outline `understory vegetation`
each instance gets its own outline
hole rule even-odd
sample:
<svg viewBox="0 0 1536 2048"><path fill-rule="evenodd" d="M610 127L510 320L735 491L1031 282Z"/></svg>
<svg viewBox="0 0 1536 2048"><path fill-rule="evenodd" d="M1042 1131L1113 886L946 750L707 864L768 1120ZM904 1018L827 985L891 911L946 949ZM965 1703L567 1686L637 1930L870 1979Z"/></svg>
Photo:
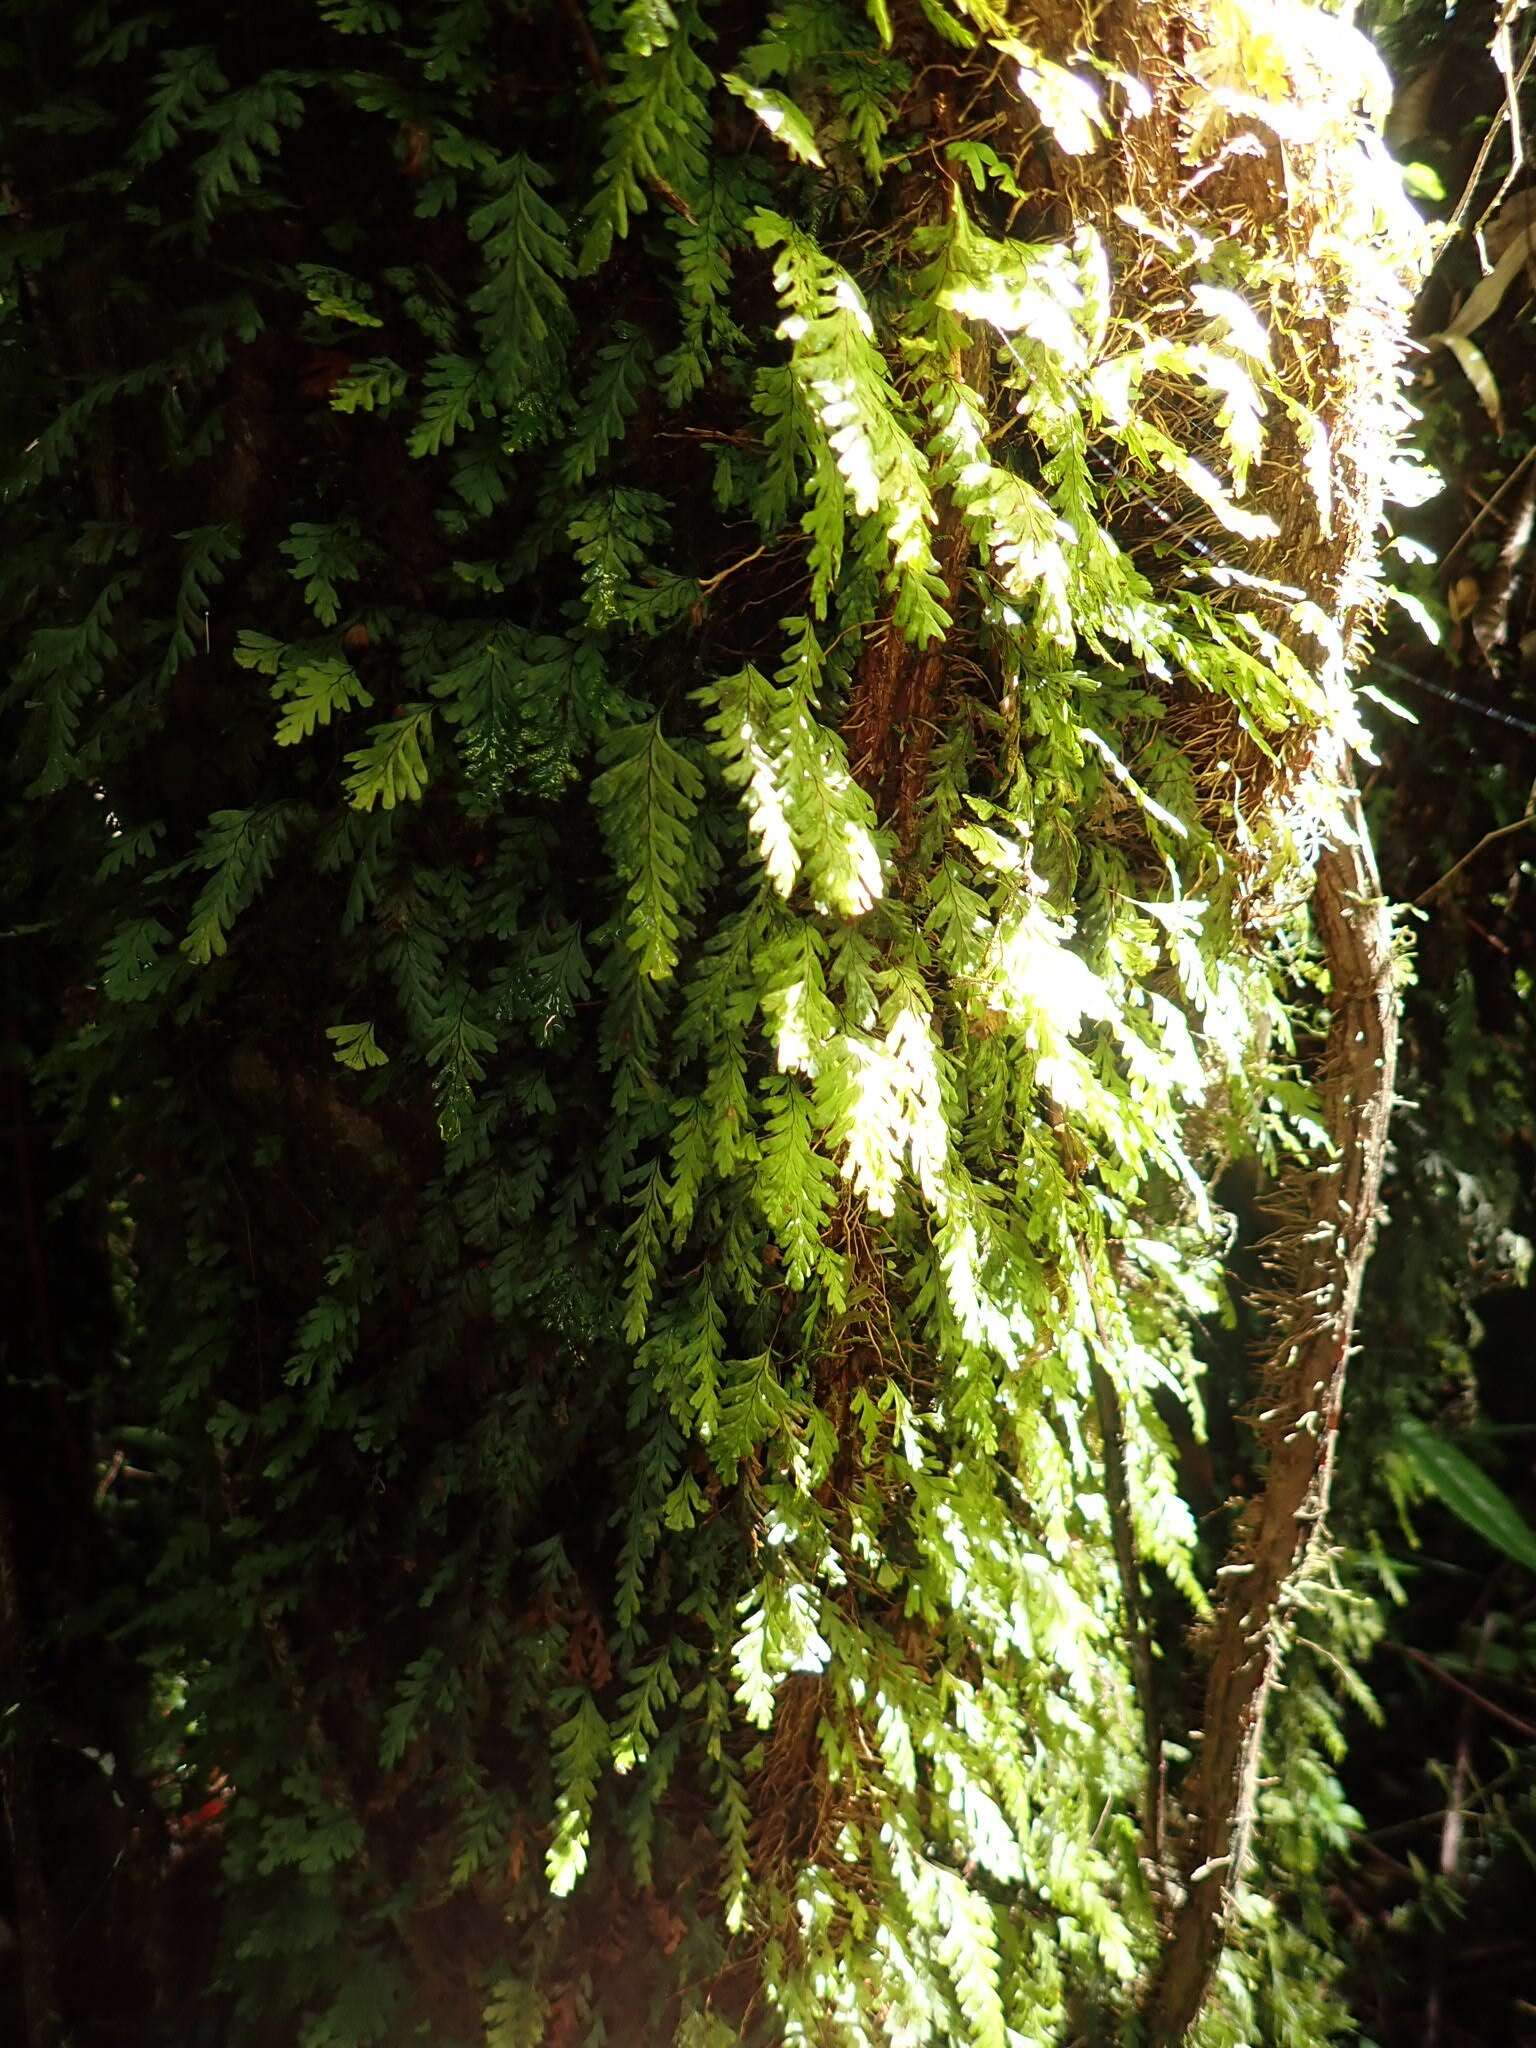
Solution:
<svg viewBox="0 0 1536 2048"><path fill-rule="evenodd" d="M0 1339L0 2031L31 2048L811 2048L1508 2041L1536 2035L1536 1546L1530 1346L1533 658L1525 566L1536 498L1520 19L1400 5L1357 23L1302 0L783 0L269 0L260 9L0 0L0 438L6 1329Z"/></svg>

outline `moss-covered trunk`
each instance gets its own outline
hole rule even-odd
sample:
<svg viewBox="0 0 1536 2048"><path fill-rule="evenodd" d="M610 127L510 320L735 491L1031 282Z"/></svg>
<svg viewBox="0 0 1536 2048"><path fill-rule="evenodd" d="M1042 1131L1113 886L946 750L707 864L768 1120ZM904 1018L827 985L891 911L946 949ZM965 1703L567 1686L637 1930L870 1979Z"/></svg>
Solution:
<svg viewBox="0 0 1536 2048"><path fill-rule="evenodd" d="M152 1669L167 1862L194 1836L220 1845L228 2029L238 2042L514 2044L1064 2040L1103 2034L1146 2002L1176 2039L1207 1995L1250 1820L1255 1743L1302 1535L1320 1512L1391 1087L1390 941L1348 800L1349 651L1371 594L1412 229L1374 138L1369 53L1331 14L1240 5L854 10L340 1L138 17L10 0L6 289L8 729L46 859L17 860L29 908L73 961L74 1008L39 1068L114 1201L123 1352L98 1389L104 1426L151 1432L153 1492L124 1554L155 1563L135 1643ZM1191 1330L1220 1262L1205 1180L1221 1156L1311 1144L1308 1108L1270 1039L1307 937L1313 870L1334 1021L1317 1088L1338 1156L1313 1155L1291 1273L1318 1313L1285 1324L1246 1592L1222 1607L1199 1762L1169 1784L1161 1748L1189 1743L1185 1627L1206 1566L1176 1460L1200 1424ZM1208 2025L1226 2040L1262 1965L1239 1947ZM1289 2041L1334 2024L1296 1950Z"/></svg>

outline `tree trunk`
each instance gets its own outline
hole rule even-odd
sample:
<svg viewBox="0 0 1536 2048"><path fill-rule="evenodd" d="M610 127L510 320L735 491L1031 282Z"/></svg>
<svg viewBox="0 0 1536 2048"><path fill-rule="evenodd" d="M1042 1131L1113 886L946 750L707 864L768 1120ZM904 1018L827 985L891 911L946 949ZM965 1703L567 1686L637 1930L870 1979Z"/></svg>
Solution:
<svg viewBox="0 0 1536 2048"><path fill-rule="evenodd" d="M1335 840L1319 858L1313 906L1328 973L1331 1020L1318 1086L1334 1155L1327 1165L1292 1180L1270 1249L1274 1335L1260 1383L1260 1437L1268 1452L1261 1492L1246 1508L1222 1573L1197 1767L1186 1800L1189 1816L1185 1887L1147 2003L1152 2039L1171 2048L1185 2039L1208 1994L1245 1866L1253 1824L1268 1695L1280 1667L1288 1631L1288 1605L1326 1517L1361 1282L1375 1229L1396 1071L1398 1008L1392 928L1359 801L1351 795Z"/></svg>
<svg viewBox="0 0 1536 2048"><path fill-rule="evenodd" d="M275 0L257 16L195 0L174 25L23 6L32 74L4 126L20 294L0 297L18 442L8 461L6 618L20 652L6 735L42 849L21 893L66 950L78 1005L47 1069L115 1200L128 1367L111 1384L162 1447L119 1557L152 1573L142 1632L185 1716L162 1787L173 1827L221 1848L235 2041L437 2039L519 2048L905 2038L986 2048L1128 2022L1139 1968L1165 2041L1185 2033L1208 1988L1247 1843L1264 1706L1307 1533L1321 1516L1392 1085L1390 934L1359 821L1330 829L1314 895L1334 1002L1324 1093L1338 1158L1306 1181L1285 1256L1264 1485L1222 1603L1199 1768L1169 1791L1154 1630L1195 1555L1159 1407L1188 1364L1180 1264L1201 1237L1211 1104L1258 1082L1270 936L1302 892L1353 730L1344 651L1372 583L1410 245L1381 192L1358 43L1327 13L1188 4L735 7Z"/></svg>

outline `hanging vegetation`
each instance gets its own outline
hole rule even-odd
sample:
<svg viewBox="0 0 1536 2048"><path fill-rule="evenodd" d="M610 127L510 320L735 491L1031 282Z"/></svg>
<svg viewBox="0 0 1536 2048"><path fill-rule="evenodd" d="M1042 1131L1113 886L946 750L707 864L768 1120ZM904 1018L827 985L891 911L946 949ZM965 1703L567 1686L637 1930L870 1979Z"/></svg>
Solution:
<svg viewBox="0 0 1536 2048"><path fill-rule="evenodd" d="M126 1538L152 1589L122 1619L189 1787L218 1783L219 1983L235 2042L370 2043L1044 2043L1143 2038L1316 2043L1341 2025L1315 1937L1274 1910L1296 1861L1254 1813L1267 1703L1321 1523L1393 1089L1395 945L1353 788L1350 664L1374 608L1385 495L1408 489L1398 359L1421 233L1381 142L1385 78L1363 38L1300 0L779 7L335 0L149 12L8 0L4 124L5 556L15 881L70 1002L32 1081L91 1149L128 1313L97 1400L156 1439L159 1483ZM1250 1156L1277 1175L1251 1498L1200 1537L1179 1475L1203 1428L1192 1328L1220 1299L1219 1169ZM1319 1708L1273 1737L1317 1754Z"/></svg>

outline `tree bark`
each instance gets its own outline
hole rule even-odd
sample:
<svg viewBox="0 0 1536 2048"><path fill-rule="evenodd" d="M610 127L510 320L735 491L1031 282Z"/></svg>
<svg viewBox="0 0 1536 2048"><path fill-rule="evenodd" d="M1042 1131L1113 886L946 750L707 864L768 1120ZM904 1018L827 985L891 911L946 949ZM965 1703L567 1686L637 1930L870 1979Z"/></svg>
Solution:
<svg viewBox="0 0 1536 2048"><path fill-rule="evenodd" d="M1151 2041L1160 2048L1183 2042L1202 2009L1220 1958L1252 1831L1267 1699L1282 1660L1291 1595L1327 1510L1335 1446L1360 1287L1375 1228L1394 1082L1398 1030L1392 929L1359 799L1350 784L1341 828L1318 862L1312 907L1330 979L1331 1021L1322 1076L1323 1108L1335 1156L1292 1191L1292 1214L1273 1244L1275 1339L1263 1380L1262 1434L1269 1453L1263 1492L1245 1509L1222 1576L1223 1589L1205 1698L1202 1746L1190 1796L1184 1889L1146 2005Z"/></svg>

